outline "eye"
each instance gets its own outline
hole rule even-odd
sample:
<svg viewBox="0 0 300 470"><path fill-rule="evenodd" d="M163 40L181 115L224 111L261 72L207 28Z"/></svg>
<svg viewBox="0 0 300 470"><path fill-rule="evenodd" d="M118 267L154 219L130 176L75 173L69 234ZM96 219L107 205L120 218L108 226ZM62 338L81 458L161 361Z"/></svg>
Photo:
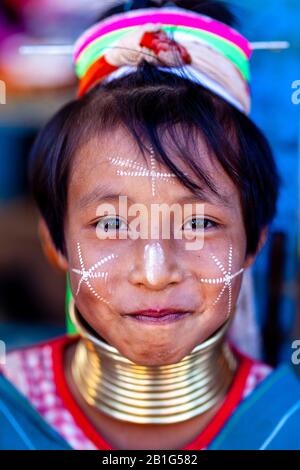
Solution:
<svg viewBox="0 0 300 470"><path fill-rule="evenodd" d="M128 226L127 221L117 216L106 216L97 221L94 225L96 226L97 232L100 231L107 233L110 232L114 232L122 230L127 230Z"/></svg>
<svg viewBox="0 0 300 470"><path fill-rule="evenodd" d="M201 217L197 217L195 216L187 220L183 225L183 230L186 231L194 231L203 230L215 227L217 226L217 223L209 219Z"/></svg>

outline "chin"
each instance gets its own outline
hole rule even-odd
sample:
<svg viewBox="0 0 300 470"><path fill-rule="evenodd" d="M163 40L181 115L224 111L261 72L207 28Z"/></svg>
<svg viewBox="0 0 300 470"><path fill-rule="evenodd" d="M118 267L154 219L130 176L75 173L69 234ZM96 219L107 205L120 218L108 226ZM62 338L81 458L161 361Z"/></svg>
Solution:
<svg viewBox="0 0 300 470"><path fill-rule="evenodd" d="M182 348L179 351L175 346L169 345L160 346L144 342L144 347L141 345L142 350L124 350L120 351L123 355L136 364L143 366L158 366L169 365L174 364L182 360L185 356L189 354L193 348L187 349L183 351Z"/></svg>

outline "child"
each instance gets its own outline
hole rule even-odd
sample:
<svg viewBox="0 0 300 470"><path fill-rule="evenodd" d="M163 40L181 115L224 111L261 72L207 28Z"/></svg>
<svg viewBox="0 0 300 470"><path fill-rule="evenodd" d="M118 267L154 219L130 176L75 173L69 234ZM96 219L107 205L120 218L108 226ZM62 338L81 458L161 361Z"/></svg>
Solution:
<svg viewBox="0 0 300 470"><path fill-rule="evenodd" d="M85 33L76 44L75 56L76 68L80 80L79 97L59 111L41 133L33 149L31 168L32 187L42 217L41 231L46 252L69 275L71 294L67 309L77 333L10 353L3 371L1 420L8 431L0 438L1 448L148 449L228 449L300 448L294 431L299 413L297 398L299 383L288 365L273 373L267 366L245 356L227 342L226 333L234 314L243 274L253 263L266 238L267 228L275 213L278 188L278 176L268 142L247 116L250 107L248 63L251 51L248 41L224 23L202 15L201 2L191 9L182 8L191 3L182 1L162 8L137 8L134 1L131 11L107 17ZM227 20L231 17L224 8L217 7Z"/></svg>

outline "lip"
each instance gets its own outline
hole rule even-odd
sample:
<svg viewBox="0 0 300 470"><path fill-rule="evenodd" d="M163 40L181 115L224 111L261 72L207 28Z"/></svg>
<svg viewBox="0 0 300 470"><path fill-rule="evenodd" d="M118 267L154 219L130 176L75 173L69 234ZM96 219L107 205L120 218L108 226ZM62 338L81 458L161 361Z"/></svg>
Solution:
<svg viewBox="0 0 300 470"><path fill-rule="evenodd" d="M131 312L126 315L136 316L139 315L157 318L162 317L166 315L173 314L181 314L186 313L189 311L185 309L175 308L165 308L161 309L155 308L150 308L148 309L147 309L136 311Z"/></svg>
<svg viewBox="0 0 300 470"><path fill-rule="evenodd" d="M184 318L191 315L191 311L176 309L166 308L168 309L150 309L133 312L124 316L132 318L134 320L145 323L156 324L164 324L173 322Z"/></svg>

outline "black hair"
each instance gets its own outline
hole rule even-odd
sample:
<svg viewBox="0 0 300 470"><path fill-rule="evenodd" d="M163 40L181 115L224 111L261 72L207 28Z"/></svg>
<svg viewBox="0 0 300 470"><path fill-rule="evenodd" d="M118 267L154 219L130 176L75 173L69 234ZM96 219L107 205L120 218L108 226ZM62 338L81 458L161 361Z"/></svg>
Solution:
<svg viewBox="0 0 300 470"><path fill-rule="evenodd" d="M142 60L134 72L106 83L100 83L82 97L67 104L55 115L40 133L32 149L29 168L32 191L42 216L46 222L56 247L65 254L64 221L67 203L68 179L73 159L80 146L94 136L113 129L121 125L125 127L137 142L144 155L145 148L144 141L151 143L155 151L155 157L175 173L181 182L193 192L200 194L204 186L217 193L218 189L207 173L197 149L195 132L200 133L208 148L238 189L247 239L247 254L254 254L257 250L261 230L271 222L275 214L279 183L279 178L271 149L265 137L255 124L244 114L230 104L201 85L196 84L185 78L160 70L154 65ZM192 178L176 165L163 142L161 128L170 135L178 150L178 154L197 178ZM184 0L176 4L186 5ZM184 144L181 135L185 135Z"/></svg>
<svg viewBox="0 0 300 470"><path fill-rule="evenodd" d="M142 0L135 0L127 1L125 0L124 2L109 8L102 13L97 20L101 20L107 17L124 11L133 10L144 8L151 8L169 6L176 6L180 7L209 16L215 19L231 26L236 25L237 21L234 15L227 6L226 3L219 0Z"/></svg>

